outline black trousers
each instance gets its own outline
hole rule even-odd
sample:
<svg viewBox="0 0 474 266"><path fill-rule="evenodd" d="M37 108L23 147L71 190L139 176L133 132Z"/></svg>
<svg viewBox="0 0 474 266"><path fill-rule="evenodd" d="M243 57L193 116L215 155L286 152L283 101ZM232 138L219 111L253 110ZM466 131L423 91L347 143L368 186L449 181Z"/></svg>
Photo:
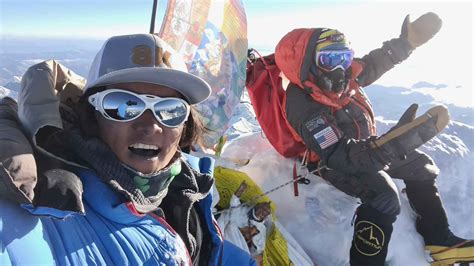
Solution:
<svg viewBox="0 0 474 266"><path fill-rule="evenodd" d="M363 204L366 204L378 211L384 214L391 215L398 215L400 211L400 204L398 191L392 179L395 178L404 180L408 190L411 186L416 189L418 181L425 183L428 181L434 181L439 173L439 169L428 155L418 150L411 152L404 160L397 160L392 162L388 170L362 174L358 176L352 176L336 170L326 170L321 173L322 177L344 193L354 197L360 198Z"/></svg>

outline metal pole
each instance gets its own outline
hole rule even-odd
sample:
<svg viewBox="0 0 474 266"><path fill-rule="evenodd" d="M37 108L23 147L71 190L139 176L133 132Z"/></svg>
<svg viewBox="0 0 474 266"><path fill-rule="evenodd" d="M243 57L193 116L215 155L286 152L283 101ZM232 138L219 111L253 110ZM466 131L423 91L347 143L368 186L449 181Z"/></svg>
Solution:
<svg viewBox="0 0 474 266"><path fill-rule="evenodd" d="M155 19L157 11L157 4L158 0L154 0L153 3L152 15L151 19L150 28L150 33L153 34L155 29Z"/></svg>

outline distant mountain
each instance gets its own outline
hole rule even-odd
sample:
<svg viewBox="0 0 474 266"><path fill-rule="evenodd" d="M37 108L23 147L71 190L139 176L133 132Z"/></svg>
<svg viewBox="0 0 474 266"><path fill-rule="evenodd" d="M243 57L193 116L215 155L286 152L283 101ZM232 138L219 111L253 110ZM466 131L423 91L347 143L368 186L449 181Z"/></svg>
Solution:
<svg viewBox="0 0 474 266"><path fill-rule="evenodd" d="M56 38L50 37L46 38L36 37L33 38L29 37L21 37L5 36L2 36L2 48L1 53L14 54L26 54L30 53L43 54L54 52L55 53L59 52L79 50L86 51L98 51L105 40L101 38L97 39L90 39L67 37L69 38Z"/></svg>
<svg viewBox="0 0 474 266"><path fill-rule="evenodd" d="M2 86L0 86L0 98L2 98L7 96L11 97L15 99L17 99L18 95L18 92L13 90L13 91L9 89Z"/></svg>
<svg viewBox="0 0 474 266"><path fill-rule="evenodd" d="M0 85L13 89L13 84L8 84L12 82L12 77L16 76L21 77L27 69L28 67L48 59L54 59L58 61L62 64L71 69L76 73L86 78L91 63L96 52L76 50L75 51L42 53L14 53L0 54Z"/></svg>
<svg viewBox="0 0 474 266"><path fill-rule="evenodd" d="M410 88L414 89L423 88L434 88L439 89L448 87L448 85L444 84L433 84L425 81L421 81L416 83Z"/></svg>
<svg viewBox="0 0 474 266"><path fill-rule="evenodd" d="M21 77L17 76L13 76L12 78L3 85L3 87L8 88L10 90L14 91L19 92L21 88Z"/></svg>
<svg viewBox="0 0 474 266"><path fill-rule="evenodd" d="M440 180L448 180L451 176L456 175L460 177L464 176L467 181L472 172L471 162L474 158L474 108L461 107L451 104L447 105L451 117L451 121L447 128L439 135L421 147L421 149L432 157L442 171ZM438 104L431 96L405 88L399 87L387 87L379 85L370 85L365 90L371 100L377 119L377 127L379 135L384 133L396 123L407 107L413 103L419 103L418 115L422 114L431 107ZM469 183L471 187L474 184Z"/></svg>

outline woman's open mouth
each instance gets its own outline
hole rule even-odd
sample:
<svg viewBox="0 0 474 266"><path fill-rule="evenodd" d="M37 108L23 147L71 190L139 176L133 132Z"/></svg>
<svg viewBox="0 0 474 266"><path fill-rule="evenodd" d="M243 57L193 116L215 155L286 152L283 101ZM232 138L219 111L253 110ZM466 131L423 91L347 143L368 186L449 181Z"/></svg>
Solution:
<svg viewBox="0 0 474 266"><path fill-rule="evenodd" d="M161 149L158 147L154 145L150 145L141 143L137 143L130 145L128 148L133 154L148 158L152 157L156 157L160 153Z"/></svg>

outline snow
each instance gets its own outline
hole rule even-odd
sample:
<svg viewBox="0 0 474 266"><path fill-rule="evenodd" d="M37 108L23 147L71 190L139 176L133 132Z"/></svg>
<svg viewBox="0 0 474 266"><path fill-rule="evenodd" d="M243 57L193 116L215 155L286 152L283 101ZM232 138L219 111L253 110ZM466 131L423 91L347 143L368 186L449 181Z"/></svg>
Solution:
<svg viewBox="0 0 474 266"><path fill-rule="evenodd" d="M348 196L333 187L317 176L310 175L310 185L299 185L300 196L295 197L293 193L293 186L289 185L268 195L277 206L277 216L280 221L299 243L313 260L319 265L348 265L348 256L352 238L352 229L351 222L357 203L357 199ZM237 155L251 155L252 159L249 164L239 169L253 178L261 187L263 191L267 191L278 185L289 181L292 177L292 169L294 161L282 157L276 153L266 139L262 138L261 134L257 132L251 135L244 136L233 141L224 150L222 157L244 158ZM395 224L394 231L399 233L393 234L388 257L389 265L426 265L421 236L415 233L414 222L414 215L408 208L408 201L403 199L403 211Z"/></svg>
<svg viewBox="0 0 474 266"><path fill-rule="evenodd" d="M292 183L268 195L277 206L277 217L281 223L299 243L317 265L348 265L353 229L351 223L355 210L358 205L358 199L346 195L316 175L309 175L310 185L298 184L299 196L295 198ZM230 137L220 156L237 159L251 159L249 165L239 166L219 159L216 164L233 168L246 173L260 185L263 191L268 191L292 179L293 160L284 158L273 149L258 126L250 104L244 100L237 108L231 121L231 126L226 134ZM449 217L452 230L462 237L474 238L474 219L473 205L470 200L474 191L470 164L465 163L463 168L454 163L440 164L441 174L438 178L438 185ZM394 224L394 228L387 258L387 265L400 265L427 266L430 258L425 252L422 238L416 231L414 224L415 214L410 208L406 195L401 191L404 187L403 181L395 180L401 197L402 211ZM445 156L457 156L455 160L472 161L472 153L459 137L450 132L442 134L424 146L425 151L441 153ZM378 117L378 122L382 127L387 128L396 122ZM471 127L460 123L452 122L449 127L460 126Z"/></svg>

